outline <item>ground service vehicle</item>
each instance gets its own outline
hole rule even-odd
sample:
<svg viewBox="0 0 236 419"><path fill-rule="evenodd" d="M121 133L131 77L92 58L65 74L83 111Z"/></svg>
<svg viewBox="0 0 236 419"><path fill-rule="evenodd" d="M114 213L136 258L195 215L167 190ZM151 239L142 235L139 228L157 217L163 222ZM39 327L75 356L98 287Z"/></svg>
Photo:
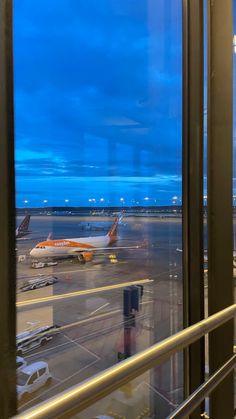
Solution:
<svg viewBox="0 0 236 419"><path fill-rule="evenodd" d="M24 282L22 286L20 287L20 291L23 291L21 292L32 290L46 286L51 285L57 282L59 278L49 275L50 276L40 275L35 278L28 279L28 280Z"/></svg>
<svg viewBox="0 0 236 419"><path fill-rule="evenodd" d="M24 358L17 356L16 359L16 367L18 373L21 370L26 367L27 363Z"/></svg>
<svg viewBox="0 0 236 419"><path fill-rule="evenodd" d="M59 263L55 262L43 262L33 261L31 267L35 269L38 269L46 267L55 266Z"/></svg>
<svg viewBox="0 0 236 419"><path fill-rule="evenodd" d="M17 354L19 356L23 354L33 350L36 348L49 342L59 330L58 326L54 325L52 326L46 326L35 329L31 331L27 331L17 334L16 338Z"/></svg>
<svg viewBox="0 0 236 419"><path fill-rule="evenodd" d="M21 400L41 387L51 380L52 377L49 371L48 365L46 362L40 361L41 362L36 362L29 365L22 369L17 375L17 392L18 400Z"/></svg>

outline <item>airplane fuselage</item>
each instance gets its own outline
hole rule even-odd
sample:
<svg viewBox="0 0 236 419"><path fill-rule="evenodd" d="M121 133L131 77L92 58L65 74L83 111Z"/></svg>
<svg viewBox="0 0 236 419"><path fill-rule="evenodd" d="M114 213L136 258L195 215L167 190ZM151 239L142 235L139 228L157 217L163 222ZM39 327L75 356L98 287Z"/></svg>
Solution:
<svg viewBox="0 0 236 419"><path fill-rule="evenodd" d="M78 255L82 252L91 252L97 248L104 248L109 245L111 241L109 236L107 234L106 236L102 236L82 238L75 238L55 240L51 240L44 242L39 243L31 250L30 255L36 258L59 257L74 256Z"/></svg>

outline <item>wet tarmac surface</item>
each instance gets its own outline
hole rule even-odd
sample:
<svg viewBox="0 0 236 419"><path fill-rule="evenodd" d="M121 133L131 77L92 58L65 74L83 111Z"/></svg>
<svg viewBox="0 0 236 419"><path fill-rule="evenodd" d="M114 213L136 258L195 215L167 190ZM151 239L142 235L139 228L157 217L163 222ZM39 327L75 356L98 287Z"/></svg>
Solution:
<svg viewBox="0 0 236 419"><path fill-rule="evenodd" d="M26 255L26 260L17 264L17 273L18 301L63 295L61 299L40 304L18 307L18 332L35 328L48 324L57 324L61 331L48 343L23 355L29 364L39 360L47 361L53 378L51 385L44 387L31 395L28 400L20 405L20 412L92 376L96 373L118 362L118 353L123 351L124 320L123 315L123 283L135 283L147 279L151 281L144 284L144 293L140 310L136 315L136 323L132 331L132 354L147 347L182 329L182 253L176 250L182 246L181 218L133 217L125 217L119 227L119 238L112 251L107 251L95 255L92 261L82 265L78 263L77 259L58 261L58 265L37 270L31 267L32 260L29 256L29 252L36 243L47 238L48 234L52 233L53 239L94 236L106 234L113 221L113 217L47 217L33 216L31 220L30 228L33 232L24 239L17 240L17 255ZM182 383L181 360L163 367L156 384L159 391L171 400L179 401ZM58 278L58 282L53 285L27 292L19 292L20 285L28 278L41 274L52 274ZM88 293L68 298L65 294L84 290ZM115 249L116 246L132 246L139 245L140 249ZM104 291L99 289L106 286L111 288ZM174 383L170 378L174 372L175 378ZM120 289L112 286L120 284Z"/></svg>

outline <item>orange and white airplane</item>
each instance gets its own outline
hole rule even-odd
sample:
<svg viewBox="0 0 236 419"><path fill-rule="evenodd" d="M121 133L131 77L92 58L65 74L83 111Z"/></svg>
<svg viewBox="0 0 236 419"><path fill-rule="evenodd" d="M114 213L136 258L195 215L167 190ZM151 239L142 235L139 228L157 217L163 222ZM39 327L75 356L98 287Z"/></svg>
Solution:
<svg viewBox="0 0 236 419"><path fill-rule="evenodd" d="M78 261L85 262L92 260L94 252L115 249L121 249L130 248L132 247L109 247L109 245L117 241L117 233L118 225L122 218L123 217L117 217L114 222L107 234L103 236L99 236L78 238L65 239L53 240L47 239L46 241L38 243L35 247L31 250L30 255L37 259L42 258L62 258L70 256L74 256L78 257ZM133 246L132 248L139 248L139 246Z"/></svg>

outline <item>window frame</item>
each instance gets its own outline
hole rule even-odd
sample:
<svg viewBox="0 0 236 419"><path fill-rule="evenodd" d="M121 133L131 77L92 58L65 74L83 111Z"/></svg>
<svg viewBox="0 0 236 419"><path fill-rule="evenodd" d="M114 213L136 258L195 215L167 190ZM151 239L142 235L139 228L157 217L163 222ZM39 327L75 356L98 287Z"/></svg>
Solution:
<svg viewBox="0 0 236 419"><path fill-rule="evenodd" d="M17 405L16 386L16 289L15 234L15 181L14 158L14 128L13 99L13 68L12 45L12 0L0 0L0 52L1 56L0 63L0 107L1 111L0 124L0 216L1 223L0 234L0 274L1 282L0 305L0 374L4 379L4 384L0 388L0 394L1 416L3 419L11 417L16 414Z"/></svg>
<svg viewBox="0 0 236 419"><path fill-rule="evenodd" d="M209 47L209 75L213 70L216 77L210 79L208 94L209 98L208 133L209 148L208 167L208 180L209 212L208 216L209 234L209 304L210 314L233 303L233 288L230 279L230 269L232 270L232 116L232 41L232 1L226 0L222 5L222 0L216 0L209 3L210 42ZM202 319L202 309L204 304L202 275L203 261L202 223L203 195L202 190L203 184L202 161L203 157L202 142L203 105L202 30L202 1L183 0L184 20L185 26L183 36L185 56L183 79L184 92L183 133L183 230L184 306L185 326ZM0 218L1 222L0 235L0 272L1 282L0 305L0 343L0 374L5 377L4 385L0 389L1 414L4 419L16 415L17 398L16 393L16 308L15 219L14 123L13 70L12 43L12 0L0 0L0 107L1 111L0 126ZM212 361L209 369L213 371L220 358L232 353L233 345L233 321L221 328L221 337L213 331L210 337L210 354ZM186 357L185 382L187 386L187 394L196 384L194 373L200 379L203 373L204 355L201 342L198 346L192 345ZM211 398L214 419L222 417L222 408L225 416L232 417L225 411L231 412L232 407L233 381L231 376L220 386L220 396L216 391ZM221 112L225 108L228 112L223 129L227 139L221 148L221 155L217 150L220 138L219 131L215 130L219 125ZM219 262L227 268L227 280L222 288L222 272L219 268ZM225 163L219 168L216 163L224 157ZM221 344L222 337L227 343L224 350ZM226 400L229 394L229 403L222 403L222 398ZM224 221L224 228L219 228L223 217ZM219 94L218 85L224 85ZM194 30L193 19L193 15L196 20ZM195 138L194 144L188 140ZM199 40L199 49L195 50ZM193 233L193 225L196 221L196 225ZM216 345L221 351L215 351ZM220 62L216 60L220 54ZM196 241L191 240L192 234Z"/></svg>

